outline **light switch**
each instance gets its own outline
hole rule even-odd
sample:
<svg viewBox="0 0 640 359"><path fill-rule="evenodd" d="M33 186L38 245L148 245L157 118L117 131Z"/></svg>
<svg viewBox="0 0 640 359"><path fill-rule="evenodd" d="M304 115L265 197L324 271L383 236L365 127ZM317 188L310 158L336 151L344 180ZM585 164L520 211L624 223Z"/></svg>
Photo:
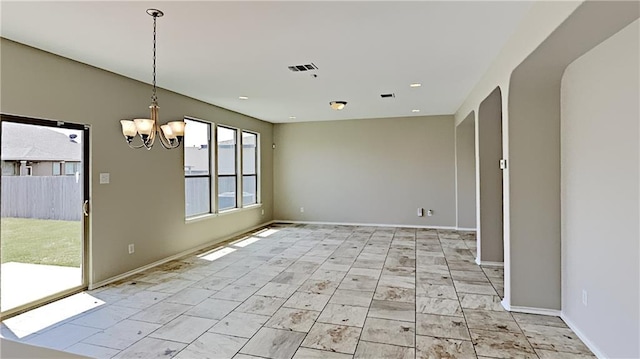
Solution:
<svg viewBox="0 0 640 359"><path fill-rule="evenodd" d="M100 184L109 184L110 182L110 174L108 173L100 173L99 178Z"/></svg>

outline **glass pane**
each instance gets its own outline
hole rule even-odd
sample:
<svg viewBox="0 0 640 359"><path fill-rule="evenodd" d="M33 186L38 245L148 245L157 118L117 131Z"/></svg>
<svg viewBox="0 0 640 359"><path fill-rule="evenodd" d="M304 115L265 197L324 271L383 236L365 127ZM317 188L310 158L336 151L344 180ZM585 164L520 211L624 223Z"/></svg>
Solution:
<svg viewBox="0 0 640 359"><path fill-rule="evenodd" d="M236 176L225 176L218 178L218 205L220 210L223 210L232 208L236 208Z"/></svg>
<svg viewBox="0 0 640 359"><path fill-rule="evenodd" d="M248 176L244 175L243 178L243 205L248 205L257 203L257 184L256 182L257 176L253 175Z"/></svg>
<svg viewBox="0 0 640 359"><path fill-rule="evenodd" d="M210 169L209 140L210 124L202 122L185 119L186 124L184 139L184 165L185 175L206 175L210 173Z"/></svg>
<svg viewBox="0 0 640 359"><path fill-rule="evenodd" d="M203 214L210 213L210 179L206 177L202 178L202 177L191 178L187 177L185 180L185 212L187 217Z"/></svg>
<svg viewBox="0 0 640 359"><path fill-rule="evenodd" d="M257 154L257 135L252 133L243 132L242 135L243 159L243 174L257 174L256 170L257 168L256 164Z"/></svg>
<svg viewBox="0 0 640 359"><path fill-rule="evenodd" d="M218 127L217 139L218 143L218 175L236 175L236 136L237 130L223 127Z"/></svg>
<svg viewBox="0 0 640 359"><path fill-rule="evenodd" d="M8 122L2 119L1 153L4 158L1 183L0 258L1 287L0 292L0 311L10 310L82 285L83 261L83 217L82 210L84 181L80 172L84 158L82 146L82 131L63 128ZM65 165L61 165L61 161L67 161ZM43 160L42 154L48 155ZM70 176L59 176L66 173Z"/></svg>

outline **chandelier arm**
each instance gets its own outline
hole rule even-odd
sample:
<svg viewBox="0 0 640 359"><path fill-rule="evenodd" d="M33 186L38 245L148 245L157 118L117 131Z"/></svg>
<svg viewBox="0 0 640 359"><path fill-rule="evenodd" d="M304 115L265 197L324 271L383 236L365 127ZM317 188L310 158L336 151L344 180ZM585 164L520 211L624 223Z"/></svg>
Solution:
<svg viewBox="0 0 640 359"><path fill-rule="evenodd" d="M173 149L177 148L180 144L180 143L176 138L177 144L175 143L171 140L166 138L162 131L159 131L158 136L160 140L161 145L166 149Z"/></svg>
<svg viewBox="0 0 640 359"><path fill-rule="evenodd" d="M136 146L137 145L132 145L132 143L127 141L128 146L133 149L139 149L145 146L143 145L145 144L141 144Z"/></svg>

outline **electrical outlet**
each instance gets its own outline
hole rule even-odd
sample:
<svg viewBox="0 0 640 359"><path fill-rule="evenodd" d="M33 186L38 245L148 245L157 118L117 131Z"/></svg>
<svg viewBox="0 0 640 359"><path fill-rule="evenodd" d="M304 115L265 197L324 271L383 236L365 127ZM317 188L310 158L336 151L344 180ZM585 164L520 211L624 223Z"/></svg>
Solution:
<svg viewBox="0 0 640 359"><path fill-rule="evenodd" d="M264 209L262 209L261 212L262 215L266 214L265 213Z"/></svg>
<svg viewBox="0 0 640 359"><path fill-rule="evenodd" d="M300 207L300 212L303 213L304 213L304 207Z"/></svg>
<svg viewBox="0 0 640 359"><path fill-rule="evenodd" d="M582 292L582 302L584 306L587 306L588 304L588 296L587 291L583 289Z"/></svg>
<svg viewBox="0 0 640 359"><path fill-rule="evenodd" d="M429 209L427 212L427 216L433 216L434 212L432 209Z"/></svg>
<svg viewBox="0 0 640 359"><path fill-rule="evenodd" d="M135 249L134 244L129 244L128 247L128 252L129 254L133 254L135 251Z"/></svg>
<svg viewBox="0 0 640 359"><path fill-rule="evenodd" d="M418 208L417 211L417 215L418 217L422 217L424 214L424 209L422 208Z"/></svg>

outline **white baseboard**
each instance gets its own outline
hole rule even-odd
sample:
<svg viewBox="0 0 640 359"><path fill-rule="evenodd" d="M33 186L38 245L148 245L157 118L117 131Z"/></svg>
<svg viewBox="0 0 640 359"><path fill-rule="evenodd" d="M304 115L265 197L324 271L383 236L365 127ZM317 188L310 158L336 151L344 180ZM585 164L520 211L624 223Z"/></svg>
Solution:
<svg viewBox="0 0 640 359"><path fill-rule="evenodd" d="M505 310L512 312L543 315L561 317L561 311L552 309L542 308L531 307L517 306L512 306L503 300L501 303Z"/></svg>
<svg viewBox="0 0 640 359"><path fill-rule="evenodd" d="M388 224L366 223L359 223L337 222L304 221L280 220L274 220L273 223L299 224L324 225L332 225L355 226L384 227L395 227L414 228L435 229L439 229L456 230L456 226L424 226L418 225L396 224Z"/></svg>
<svg viewBox="0 0 640 359"><path fill-rule="evenodd" d="M593 353L597 358L602 359L607 358L591 340L579 329L577 327L571 320L566 317L562 312L560 316L567 325L582 341Z"/></svg>
<svg viewBox="0 0 640 359"><path fill-rule="evenodd" d="M476 260L476 263L482 266L489 267L504 267L504 263L502 262L496 262L484 261L480 261Z"/></svg>
<svg viewBox="0 0 640 359"><path fill-rule="evenodd" d="M468 228L460 227L456 227L456 230L461 231L477 231L477 228Z"/></svg>
<svg viewBox="0 0 640 359"><path fill-rule="evenodd" d="M252 231L269 225L278 221L270 221L232 234L222 238L198 246L184 251L135 269L124 273L101 281L96 283L90 283L87 289L92 290L112 283L142 272L152 268L188 255L207 248L214 247L215 245L226 241L244 233Z"/></svg>

